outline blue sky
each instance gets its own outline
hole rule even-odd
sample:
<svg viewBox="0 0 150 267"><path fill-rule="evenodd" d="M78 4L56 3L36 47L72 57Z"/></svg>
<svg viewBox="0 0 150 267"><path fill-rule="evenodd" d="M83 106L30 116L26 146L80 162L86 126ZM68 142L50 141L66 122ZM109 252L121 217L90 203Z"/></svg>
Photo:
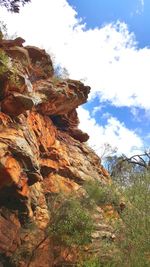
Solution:
<svg viewBox="0 0 150 267"><path fill-rule="evenodd" d="M150 22L150 0L54 0L45 0L43 5L43 0L32 0L30 4L21 9L20 14L10 14L4 9L0 7L0 17L8 24L8 30L10 35L15 32L19 35L25 38L27 44L39 46L47 50L53 56L56 66L60 65L68 70L71 78L80 80L91 86L91 91L88 103L79 108L78 112L80 120L80 128L85 131L90 135L89 143L96 151L99 155L103 155L104 144L109 143L113 148L117 147L119 154L123 153L129 155L139 152L150 146L150 135L149 131L150 121L150 77L149 73L150 67L150 30L149 26Z"/></svg>
<svg viewBox="0 0 150 267"><path fill-rule="evenodd" d="M139 48L150 47L150 31L149 24L150 20L149 16L150 12L150 4L149 0L142 1L132 0L122 0L124 1L116 0L107 0L103 1L95 0L81 0L68 0L68 3L74 7L78 14L79 19L81 16L86 24L86 29L90 28L101 27L110 23L115 22L119 20L126 23L128 25L128 29L135 34L136 41ZM150 120L149 116L144 109L139 107L132 109L125 106L117 107L112 105L107 101L102 104L100 109L94 110L94 107L100 106L99 99L95 97L94 101L89 101L84 107L89 110L91 114L96 120L100 124L104 126L107 122L107 119L109 115L116 117L119 121L123 121L127 127L127 128L135 130L143 139L145 144L145 147L149 147L149 138L143 138L143 137L149 136L149 132Z"/></svg>
<svg viewBox="0 0 150 267"><path fill-rule="evenodd" d="M150 4L149 0L143 0L145 1L137 0L81 0L68 0L68 3L74 7L78 11L78 16L83 18L83 20L86 24L86 28L93 28L102 26L105 24L117 21L118 20L123 21L128 24L129 30L134 32L136 36L137 41L139 42L138 46L143 47L149 45L150 28L148 26L150 10Z"/></svg>

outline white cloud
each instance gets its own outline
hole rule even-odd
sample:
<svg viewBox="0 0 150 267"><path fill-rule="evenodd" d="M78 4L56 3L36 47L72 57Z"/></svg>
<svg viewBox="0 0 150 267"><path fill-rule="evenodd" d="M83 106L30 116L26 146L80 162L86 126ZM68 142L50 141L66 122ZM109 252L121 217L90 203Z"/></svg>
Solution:
<svg viewBox="0 0 150 267"><path fill-rule="evenodd" d="M135 13L138 15L141 15L142 14L144 10L144 6L145 4L144 0L138 0L137 8ZM132 12L132 17L134 15Z"/></svg>
<svg viewBox="0 0 150 267"><path fill-rule="evenodd" d="M134 155L132 154L141 152L143 147L143 143L141 139L133 130L129 130L126 126L114 117L109 117L105 126L101 126L97 124L95 119L91 117L89 111L88 111L82 107L78 107L78 112L80 119L80 128L88 133L90 137L89 141L89 145L101 156L102 151L101 150L103 144L108 143L114 148L117 147L118 149L118 154L122 154L123 153L127 155Z"/></svg>
<svg viewBox="0 0 150 267"><path fill-rule="evenodd" d="M138 121L136 122L141 122L143 118L142 117L140 114L140 112L139 108L133 107L130 109L132 116L133 114L133 120Z"/></svg>
<svg viewBox="0 0 150 267"><path fill-rule="evenodd" d="M145 138L150 140L150 134L147 134L146 136L147 137Z"/></svg>
<svg viewBox="0 0 150 267"><path fill-rule="evenodd" d="M144 110L141 109L136 107L132 107L130 110L130 111L133 116L133 120L137 121L138 122L142 122L147 125L149 125L150 121L150 109Z"/></svg>
<svg viewBox="0 0 150 267"><path fill-rule="evenodd" d="M140 0L141 6L144 7L144 0Z"/></svg>
<svg viewBox="0 0 150 267"><path fill-rule="evenodd" d="M102 119L106 119L104 120L108 119L112 117L111 114L112 113L106 112L102 114Z"/></svg>
<svg viewBox="0 0 150 267"><path fill-rule="evenodd" d="M95 114L101 111L102 111L103 107L105 106L101 104L102 105L96 106L94 107L92 111L92 116L95 116Z"/></svg>

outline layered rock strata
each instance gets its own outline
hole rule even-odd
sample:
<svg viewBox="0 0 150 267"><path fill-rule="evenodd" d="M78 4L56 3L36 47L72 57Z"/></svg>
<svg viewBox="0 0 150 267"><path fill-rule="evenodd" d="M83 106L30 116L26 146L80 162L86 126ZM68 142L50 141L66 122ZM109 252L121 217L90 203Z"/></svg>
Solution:
<svg viewBox="0 0 150 267"><path fill-rule="evenodd" d="M101 164L98 156L85 143L88 139L88 135L82 132L78 127L79 121L76 108L87 101L87 98L90 91L90 87L84 85L82 82L69 79L60 79L54 75L54 70L50 56L43 50L33 46L23 46L24 41L21 37L14 40L0 40L0 54L2 55L0 59L0 104L1 108L0 115L0 242L1 264L5 265L3 257L7 260L16 250L24 240L30 238L27 234L20 231L21 227L27 219L35 222L38 227L39 234L38 238L42 237L42 231L46 226L49 220L49 214L45 195L60 191L67 192L75 191L82 187L83 182L92 179L96 179L106 183L110 183L110 178L107 172ZM47 240L38 249L39 251L38 258L34 257L29 267L45 267L54 265L51 245L47 246ZM100 221L104 218L103 210L98 211ZM32 249L35 245L31 233L30 239ZM104 228L111 232L105 224L102 227L99 222L99 228ZM18 266L26 266L24 262L20 262Z"/></svg>

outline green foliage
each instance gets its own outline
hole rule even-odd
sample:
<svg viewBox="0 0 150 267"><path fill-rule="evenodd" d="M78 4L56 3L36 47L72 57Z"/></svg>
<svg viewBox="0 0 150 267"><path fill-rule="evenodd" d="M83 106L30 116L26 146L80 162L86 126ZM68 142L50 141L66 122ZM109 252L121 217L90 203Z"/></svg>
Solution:
<svg viewBox="0 0 150 267"><path fill-rule="evenodd" d="M134 178L136 181L136 176L144 171L144 168L141 166L137 164L134 164L127 160L126 160L125 156L121 156L117 157L115 154L114 156L110 156L106 158L105 159L105 168L107 169L111 176L114 182L115 182L120 186L123 188L127 187L132 183L134 182Z"/></svg>
<svg viewBox="0 0 150 267"><path fill-rule="evenodd" d="M13 13L18 13L20 9L20 4L24 5L29 2L31 1L29 0L0 0L0 5L6 7L8 11L15 12Z"/></svg>
<svg viewBox="0 0 150 267"><path fill-rule="evenodd" d="M129 202L129 204L121 215L122 221L119 228L117 224L117 229L119 229L118 235L118 246L120 249L122 261L123 262L122 266L133 267L146 267L150 266L150 174L146 172L147 173L142 173L136 176L136 179L133 184L128 187L125 191L126 196Z"/></svg>
<svg viewBox="0 0 150 267"><path fill-rule="evenodd" d="M64 67L59 66L61 65L57 65L55 63L55 59L53 55L53 59L54 65L56 65L55 68L55 72L54 70L55 74L55 78L56 77L63 79L69 79L69 75L68 70Z"/></svg>
<svg viewBox="0 0 150 267"><path fill-rule="evenodd" d="M9 76L9 78L8 76L9 80L12 85L12 86L19 87L21 84L21 82L17 73L17 69L16 66L13 66L12 68L12 72Z"/></svg>
<svg viewBox="0 0 150 267"><path fill-rule="evenodd" d="M5 75L9 70L9 58L6 54L1 48L0 51L0 76Z"/></svg>
<svg viewBox="0 0 150 267"><path fill-rule="evenodd" d="M78 261L75 266L80 267L146 267L150 266L150 172L142 172L135 175L132 182L132 183L127 184L124 190L124 193L126 201L126 207L120 214L120 220L117 220L116 225L116 241L104 240L99 240L100 243L95 256L95 252L91 250L90 254L83 249L85 245L91 244L91 235L94 230L94 224L91 217L95 211L91 212L92 207L99 205L108 204L112 204L115 208L119 206L120 195L114 185L103 185L96 181L91 181L83 185L87 193L79 199L74 196L65 196L57 193L55 196L50 195L49 200L51 220L44 236L43 241L38 242L36 248L48 237L52 237L55 245L71 248L75 248L81 251ZM33 249L29 249L26 243L14 255L12 261L14 263L23 259L27 262L31 260Z"/></svg>
<svg viewBox="0 0 150 267"><path fill-rule="evenodd" d="M9 80L12 85L13 86L17 86L17 88L20 84L19 78L17 74L17 67L13 64L12 63L10 59L6 53L1 49L0 50L0 78L2 79L7 78Z"/></svg>
<svg viewBox="0 0 150 267"><path fill-rule="evenodd" d="M13 253L12 257L11 255L10 263L16 265L14 266L19 266L18 263L19 265L22 260L27 261L30 259L31 255L31 249L29 247L25 246L22 246L16 250L15 253Z"/></svg>
<svg viewBox="0 0 150 267"><path fill-rule="evenodd" d="M48 228L48 232L58 244L61 244L65 246L83 246L91 242L91 235L93 228L93 222L89 213L81 204L79 200L74 197L68 197L70 198L63 199L61 200L61 204L57 206L54 213L54 209L51 215L52 219Z"/></svg>
<svg viewBox="0 0 150 267"><path fill-rule="evenodd" d="M88 259L81 263L77 264L77 267L100 267L100 263L98 258L95 257L95 258Z"/></svg>
<svg viewBox="0 0 150 267"><path fill-rule="evenodd" d="M5 22L0 20L0 40L3 39L3 36L6 40L8 38L7 27L8 26L4 23Z"/></svg>
<svg viewBox="0 0 150 267"><path fill-rule="evenodd" d="M78 264L77 263L77 267L121 267L115 263L110 261L108 262L102 263L99 257L98 256L96 257L91 257L91 258L84 261Z"/></svg>
<svg viewBox="0 0 150 267"><path fill-rule="evenodd" d="M62 78L61 80L60 76L55 76L57 75L53 76L52 81L54 85L56 85L60 83L61 81L62 83Z"/></svg>
<svg viewBox="0 0 150 267"><path fill-rule="evenodd" d="M134 156L129 159L125 160L125 157L121 156L122 157L112 156L107 158L105 165L110 173L114 181L123 189L122 191L125 199L126 205L125 209L120 213L121 220L117 221L116 226L116 233L117 239L115 242L118 249L118 259L116 259L116 266L131 267L146 267L150 266L150 174L149 170L144 167L145 159L137 155L138 159ZM95 191L96 193L95 199L98 199L99 192ZM108 261L111 265L112 260ZM142 162L142 164L137 164Z"/></svg>
<svg viewBox="0 0 150 267"><path fill-rule="evenodd" d="M150 173L137 170L137 167L133 170L131 167L131 171L127 170L129 173L131 181L130 183L126 183L124 190L124 196L126 200L126 208L120 214L121 220L117 221L116 226L116 233L117 239L114 244L114 252L112 248L108 254L109 249L105 246L102 247L98 253L100 261L97 265L89 265L94 263L89 263L85 261L84 266L97 266L102 267L111 266L120 267L118 266L129 267L146 267L150 266ZM99 205L106 203L113 203L114 207L117 207L119 199L119 195L117 191L115 192L116 189L111 187L106 187L101 185L97 182L90 182L85 184L85 188L88 194L90 199L92 198ZM102 264L103 253L107 255L112 255L112 258L108 259L106 256ZM115 252L116 249L117 255Z"/></svg>
<svg viewBox="0 0 150 267"><path fill-rule="evenodd" d="M120 199L120 196L117 190L117 189L114 184L110 185L107 184L107 185L102 184L95 180L96 181L89 181L86 183L85 183L84 187L89 197L89 199L94 200L97 205L110 204L112 204L116 209L119 205Z"/></svg>

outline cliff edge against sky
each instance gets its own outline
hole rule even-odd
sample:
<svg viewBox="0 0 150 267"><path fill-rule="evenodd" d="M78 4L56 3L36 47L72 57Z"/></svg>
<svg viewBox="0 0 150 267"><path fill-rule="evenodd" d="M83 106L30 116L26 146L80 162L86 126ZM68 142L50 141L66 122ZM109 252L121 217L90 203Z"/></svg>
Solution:
<svg viewBox="0 0 150 267"><path fill-rule="evenodd" d="M38 245L43 238L43 232L49 222L51 209L48 207L47 196L60 193L69 194L73 192L79 193L82 189L83 182L92 181L98 181L103 184L110 184L110 176L101 164L98 156L85 143L88 139L88 135L82 132L78 127L79 121L76 108L87 101L90 88L79 81L68 79L62 79L54 75L54 69L50 56L43 50L33 46L23 46L24 41L21 37L14 40L0 40L0 104L1 108L0 115L0 242L1 266L28 266L32 267L63 266L58 262L61 262L64 256L64 251L59 255L55 261L53 244L47 240ZM106 213L117 217L111 206L106 207L97 209L97 225L99 225L98 231L93 236L93 240L102 237L107 237L107 235L113 239L112 230L106 218ZM37 250L35 256L30 258L30 263L24 259L19 259L17 265L11 265L9 260L16 251L25 242L29 242L32 251L37 245ZM22 231L26 221L34 222L38 229L38 237L35 238L31 231ZM71 257L66 260L72 261Z"/></svg>

